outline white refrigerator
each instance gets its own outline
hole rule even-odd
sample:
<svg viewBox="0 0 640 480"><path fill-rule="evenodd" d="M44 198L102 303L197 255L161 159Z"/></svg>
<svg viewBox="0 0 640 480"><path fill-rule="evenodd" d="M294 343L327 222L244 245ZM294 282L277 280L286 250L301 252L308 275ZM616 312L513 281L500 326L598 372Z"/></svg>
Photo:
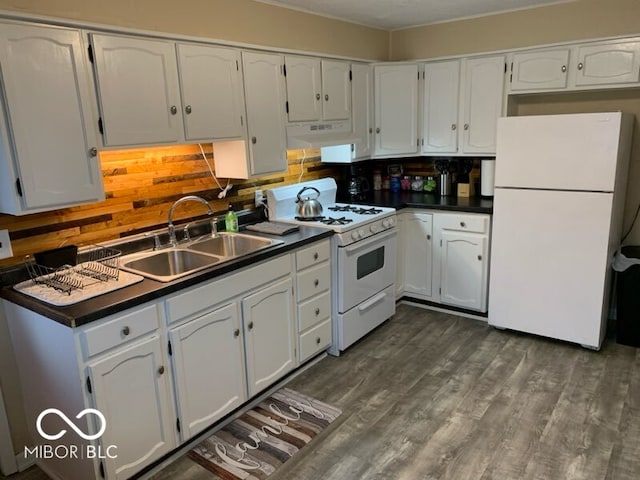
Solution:
<svg viewBox="0 0 640 480"><path fill-rule="evenodd" d="M603 340L608 316L611 272L610 261L620 240L634 117L617 112L600 113L510 117L500 118L498 124L491 254L488 320L495 327L515 330L576 343L588 348L599 349Z"/></svg>

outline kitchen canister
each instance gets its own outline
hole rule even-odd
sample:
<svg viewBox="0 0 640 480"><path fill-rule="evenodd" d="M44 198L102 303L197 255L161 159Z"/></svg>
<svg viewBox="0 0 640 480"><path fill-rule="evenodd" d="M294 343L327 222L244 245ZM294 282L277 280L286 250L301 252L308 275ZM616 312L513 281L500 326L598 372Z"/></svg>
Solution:
<svg viewBox="0 0 640 480"><path fill-rule="evenodd" d="M451 195L451 175L448 173L442 173L439 177L439 194L442 196L447 196Z"/></svg>
<svg viewBox="0 0 640 480"><path fill-rule="evenodd" d="M486 197L494 195L495 173L495 159L482 159L481 162L481 195Z"/></svg>

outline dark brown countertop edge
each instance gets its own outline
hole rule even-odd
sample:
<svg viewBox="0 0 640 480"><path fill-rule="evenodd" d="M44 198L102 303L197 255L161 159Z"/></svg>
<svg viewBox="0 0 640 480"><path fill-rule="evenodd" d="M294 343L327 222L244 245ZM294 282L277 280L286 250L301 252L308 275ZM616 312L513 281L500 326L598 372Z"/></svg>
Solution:
<svg viewBox="0 0 640 480"><path fill-rule="evenodd" d="M244 257L226 262L170 282L160 282L146 278L137 284L98 296L76 304L63 307L52 306L27 295L18 292L8 285L0 289L0 297L40 314L68 327L78 327L108 316L157 299L237 270L282 254L333 235L331 230L313 227L301 226L299 231L283 236L275 236L250 232L256 235L283 240L284 244Z"/></svg>

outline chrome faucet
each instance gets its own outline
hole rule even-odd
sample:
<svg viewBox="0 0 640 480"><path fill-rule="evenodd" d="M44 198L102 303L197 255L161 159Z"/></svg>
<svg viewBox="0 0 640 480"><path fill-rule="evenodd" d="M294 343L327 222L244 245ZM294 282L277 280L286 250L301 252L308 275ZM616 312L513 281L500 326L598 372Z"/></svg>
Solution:
<svg viewBox="0 0 640 480"><path fill-rule="evenodd" d="M214 212L206 200L198 196L192 195L182 197L175 202L171 207L168 213L168 225L169 243L172 247L177 245L177 240L175 232L175 228L172 219L174 210L178 205L187 201L196 201L203 204L207 207L208 215L210 216L214 215Z"/></svg>

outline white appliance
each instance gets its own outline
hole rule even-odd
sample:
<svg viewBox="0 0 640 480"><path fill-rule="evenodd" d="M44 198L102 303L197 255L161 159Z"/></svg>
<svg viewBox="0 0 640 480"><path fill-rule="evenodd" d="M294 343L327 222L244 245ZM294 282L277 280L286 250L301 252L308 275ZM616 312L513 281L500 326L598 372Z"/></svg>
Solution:
<svg viewBox="0 0 640 480"><path fill-rule="evenodd" d="M267 190L267 200L270 220L332 229L335 233L331 239L332 293L332 315L333 341L328 353L337 355L393 315L395 310L396 245L397 241L396 213L394 208L340 204L336 203L337 184L332 177ZM323 207L323 217L305 221L296 217L296 196L303 187L315 187L320 193L318 199Z"/></svg>
<svg viewBox="0 0 640 480"><path fill-rule="evenodd" d="M511 117L499 119L498 124L489 297L489 325L577 343L592 349L599 349L603 340L608 312L611 274L610 261L620 240L633 122L633 117L614 112L606 113Z"/></svg>

